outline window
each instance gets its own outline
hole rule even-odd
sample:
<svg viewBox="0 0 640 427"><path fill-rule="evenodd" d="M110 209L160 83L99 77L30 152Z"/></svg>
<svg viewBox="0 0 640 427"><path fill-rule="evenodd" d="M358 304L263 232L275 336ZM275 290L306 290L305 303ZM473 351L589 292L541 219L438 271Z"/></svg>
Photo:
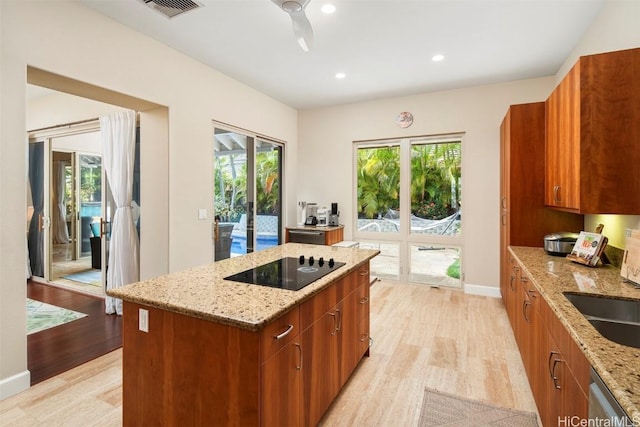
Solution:
<svg viewBox="0 0 640 427"><path fill-rule="evenodd" d="M460 262L462 222L462 135L432 137L355 143L354 147L356 192L355 197L355 238L365 246L372 246L381 250L376 262L372 264L372 273L380 277L429 284L435 286L461 286Z"/></svg>

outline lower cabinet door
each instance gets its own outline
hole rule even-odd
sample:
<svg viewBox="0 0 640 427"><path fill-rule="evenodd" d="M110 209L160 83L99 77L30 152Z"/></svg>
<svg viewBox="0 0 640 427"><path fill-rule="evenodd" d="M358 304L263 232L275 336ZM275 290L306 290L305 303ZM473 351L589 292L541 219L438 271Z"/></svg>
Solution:
<svg viewBox="0 0 640 427"><path fill-rule="evenodd" d="M301 333L304 365L303 370L303 384L304 426L316 426L336 396L340 388L338 341L340 313L335 307Z"/></svg>
<svg viewBox="0 0 640 427"><path fill-rule="evenodd" d="M297 339L287 345L266 361L262 366L262 381L261 426L298 426L303 422L302 409L302 382L304 365L301 343Z"/></svg>

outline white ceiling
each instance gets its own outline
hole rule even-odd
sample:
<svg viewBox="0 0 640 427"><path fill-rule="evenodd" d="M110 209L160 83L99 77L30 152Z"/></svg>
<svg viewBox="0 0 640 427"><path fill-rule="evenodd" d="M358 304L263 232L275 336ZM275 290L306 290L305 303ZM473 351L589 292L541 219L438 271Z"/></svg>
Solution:
<svg viewBox="0 0 640 427"><path fill-rule="evenodd" d="M269 0L197 0L204 6L170 19L146 6L139 0L78 0L83 4L179 51L297 109L305 109L374 99L488 84L499 82L554 75L602 8L605 0L312 0L305 10L315 32L315 48L305 54L294 39L290 17ZM337 11L332 15L321 14L320 7L329 1L336 5ZM444 54L445 60L436 63L430 60L434 54ZM341 81L334 78L336 72L344 72L348 76Z"/></svg>

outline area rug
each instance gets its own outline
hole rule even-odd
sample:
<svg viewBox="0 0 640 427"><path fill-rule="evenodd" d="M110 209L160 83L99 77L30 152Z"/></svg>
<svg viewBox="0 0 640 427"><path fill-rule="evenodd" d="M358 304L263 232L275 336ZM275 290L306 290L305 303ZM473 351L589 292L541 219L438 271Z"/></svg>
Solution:
<svg viewBox="0 0 640 427"><path fill-rule="evenodd" d="M472 426L476 427L485 426L538 427L537 416L533 413L498 407L488 403L466 399L426 388L420 416L419 426Z"/></svg>
<svg viewBox="0 0 640 427"><path fill-rule="evenodd" d="M31 334L64 324L83 317L87 316L87 314L82 313L49 304L28 298L26 303L27 313L27 335Z"/></svg>
<svg viewBox="0 0 640 427"><path fill-rule="evenodd" d="M95 269L91 269L89 270L83 271L63 276L63 278L74 281L95 286L102 286L101 270Z"/></svg>

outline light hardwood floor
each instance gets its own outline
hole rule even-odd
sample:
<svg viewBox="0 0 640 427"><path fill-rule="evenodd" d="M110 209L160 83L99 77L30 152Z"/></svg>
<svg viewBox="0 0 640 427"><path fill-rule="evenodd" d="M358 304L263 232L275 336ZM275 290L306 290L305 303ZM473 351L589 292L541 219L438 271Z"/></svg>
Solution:
<svg viewBox="0 0 640 427"><path fill-rule="evenodd" d="M535 412L535 405L504 307L499 299L467 295L457 290L387 282L378 282L371 287L371 334L373 341L370 358L365 358L321 422L322 426L417 426L425 386L461 396L485 401L509 408ZM39 384L20 394L0 402L0 424L14 426L55 425L74 426L115 426L121 424L121 349Z"/></svg>

